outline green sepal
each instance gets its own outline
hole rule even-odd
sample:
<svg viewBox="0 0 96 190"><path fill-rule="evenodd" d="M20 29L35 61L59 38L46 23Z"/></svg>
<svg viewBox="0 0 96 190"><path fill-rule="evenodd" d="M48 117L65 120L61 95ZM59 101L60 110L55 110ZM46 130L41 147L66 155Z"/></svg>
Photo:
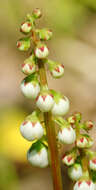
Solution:
<svg viewBox="0 0 96 190"><path fill-rule="evenodd" d="M36 32L40 39L41 40L50 40L52 36L52 32L49 30L45 28L41 29L36 29Z"/></svg>
<svg viewBox="0 0 96 190"><path fill-rule="evenodd" d="M33 64L31 63L36 64L36 58L34 54L33 54L25 60L24 63L26 64L28 64L26 63Z"/></svg>
<svg viewBox="0 0 96 190"><path fill-rule="evenodd" d="M96 171L92 170L90 170L90 175L93 182L96 183Z"/></svg>
<svg viewBox="0 0 96 190"><path fill-rule="evenodd" d="M27 14L27 20L31 22L32 26L33 29L35 25L35 17L34 19L33 15Z"/></svg>
<svg viewBox="0 0 96 190"><path fill-rule="evenodd" d="M17 48L21 51L28 51L31 45L31 38L29 37L24 37L26 38L21 38L21 39L17 41Z"/></svg>
<svg viewBox="0 0 96 190"><path fill-rule="evenodd" d="M35 150L37 153L40 152L41 149L45 147L47 148L47 147L44 143L39 140L37 141L34 143L33 143L28 152L29 154L33 151Z"/></svg>
<svg viewBox="0 0 96 190"><path fill-rule="evenodd" d="M76 123L80 123L80 122L82 118L82 117L81 113L78 112L73 115L76 117Z"/></svg>
<svg viewBox="0 0 96 190"><path fill-rule="evenodd" d="M69 123L64 119L61 117L53 117L53 121L57 124L62 128L67 127L69 127Z"/></svg>
<svg viewBox="0 0 96 190"><path fill-rule="evenodd" d="M59 64L59 63L48 59L47 61L49 68L50 72L56 68Z"/></svg>
<svg viewBox="0 0 96 190"><path fill-rule="evenodd" d="M23 81L26 83L31 82L31 81L34 82L38 82L38 74L36 73L32 73L34 74L31 74L26 77L25 77Z"/></svg>
<svg viewBox="0 0 96 190"><path fill-rule="evenodd" d="M50 90L50 91L52 94L54 98L54 100L58 105L59 100L64 97L63 96L61 93L60 93L53 90Z"/></svg>

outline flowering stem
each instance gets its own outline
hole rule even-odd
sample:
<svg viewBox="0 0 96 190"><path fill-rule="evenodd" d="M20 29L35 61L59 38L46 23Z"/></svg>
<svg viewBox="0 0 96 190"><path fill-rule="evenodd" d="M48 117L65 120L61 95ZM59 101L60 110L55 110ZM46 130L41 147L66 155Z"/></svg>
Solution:
<svg viewBox="0 0 96 190"><path fill-rule="evenodd" d="M82 165L83 171L84 172L88 171L88 160L85 154L85 151L84 150L80 150L81 158Z"/></svg>
<svg viewBox="0 0 96 190"><path fill-rule="evenodd" d="M59 157L57 146L56 137L55 127L52 120L52 116L50 112L48 113L49 112L45 113L44 114L45 122L47 134L49 149L50 162L51 166L53 180L54 190L63 190L62 182L61 171ZM41 85L46 85L47 83L46 73L43 61L42 60L38 60L39 71L40 77L40 81Z"/></svg>

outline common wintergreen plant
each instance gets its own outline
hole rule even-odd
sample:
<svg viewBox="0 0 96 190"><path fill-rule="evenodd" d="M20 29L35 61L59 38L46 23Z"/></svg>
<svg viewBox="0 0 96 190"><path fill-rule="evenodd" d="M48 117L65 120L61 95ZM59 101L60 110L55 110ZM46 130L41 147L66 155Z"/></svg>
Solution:
<svg viewBox="0 0 96 190"><path fill-rule="evenodd" d="M59 78L63 76L64 72L64 65L58 62L48 59L49 50L44 41L50 40L52 36L52 31L46 28L42 29L36 28L35 21L42 16L40 9L35 9L32 14L28 14L26 20L21 24L20 31L26 36L17 41L17 48L21 51L30 51L29 56L24 62L21 67L23 72L26 76L21 83L21 90L24 96L31 99L36 102L37 109L31 113L20 126L20 131L23 137L28 141L32 141L32 145L28 151L27 156L28 160L32 165L37 166L42 168L46 167L50 165L52 171L54 190L63 190L62 184L60 163L59 159L58 148L58 141L62 144L72 144L75 146L68 152L66 152L62 158L62 162L68 166L69 166L68 172L69 176L72 180L77 181L73 189L76 190L95 190L95 184L91 181L92 175L92 171L90 175L90 171L92 170L96 171L96 154L88 149L93 145L93 141L88 134L89 130L93 127L93 122L89 121L80 124L81 118L81 113L76 113L67 119L62 118L69 110L69 101L67 97L56 91L48 88L48 85L46 75L45 65L48 65L49 70L53 78ZM55 124L57 124L59 128L55 131Z"/></svg>

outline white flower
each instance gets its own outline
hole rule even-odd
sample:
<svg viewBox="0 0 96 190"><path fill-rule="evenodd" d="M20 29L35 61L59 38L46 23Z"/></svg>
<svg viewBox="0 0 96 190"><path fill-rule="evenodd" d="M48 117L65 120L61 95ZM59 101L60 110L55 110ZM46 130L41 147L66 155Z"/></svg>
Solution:
<svg viewBox="0 0 96 190"><path fill-rule="evenodd" d="M76 145L80 148L84 148L88 146L88 141L86 137L82 136L78 139L77 138Z"/></svg>
<svg viewBox="0 0 96 190"><path fill-rule="evenodd" d="M65 127L59 131L58 135L58 139L62 142L66 144L71 144L75 142L76 138L76 134L74 129L70 126L69 127Z"/></svg>
<svg viewBox="0 0 96 190"><path fill-rule="evenodd" d="M36 102L36 104L39 109L43 112L47 112L50 111L54 103L54 100L52 95L50 94L41 94L37 97Z"/></svg>
<svg viewBox="0 0 96 190"><path fill-rule="evenodd" d="M21 28L21 32L28 33L31 31L32 27L31 23L29 22L26 22L22 23L20 30Z"/></svg>
<svg viewBox="0 0 96 190"><path fill-rule="evenodd" d="M75 185L73 190L95 190L95 184L90 180L84 180L82 181L77 181Z"/></svg>
<svg viewBox="0 0 96 190"><path fill-rule="evenodd" d="M69 168L68 169L68 173L69 177L73 180L77 180L76 181L80 179L81 178L83 173L82 168L80 164L75 164Z"/></svg>
<svg viewBox="0 0 96 190"><path fill-rule="evenodd" d="M63 64L59 64L56 68L52 69L51 72L52 76L56 78L61 77L64 73L64 68Z"/></svg>
<svg viewBox="0 0 96 190"><path fill-rule="evenodd" d="M31 64L24 63L23 65L22 63L22 72L27 75L34 73L36 71L36 67L35 64L31 65Z"/></svg>
<svg viewBox="0 0 96 190"><path fill-rule="evenodd" d="M69 110L69 101L67 97L63 97L65 98L60 98L59 102L57 103L55 102L53 107L52 110L52 114L54 115L58 115L62 116L66 114Z"/></svg>
<svg viewBox="0 0 96 190"><path fill-rule="evenodd" d="M40 139L43 135L44 134L44 130L42 126L39 121L36 122L26 121L22 123L20 127L20 131L23 137L28 140L31 141L36 139Z"/></svg>
<svg viewBox="0 0 96 190"><path fill-rule="evenodd" d="M47 46L43 44L41 44L37 46L35 50L35 54L37 58L42 59L47 57L49 53Z"/></svg>
<svg viewBox="0 0 96 190"><path fill-rule="evenodd" d="M38 152L38 149L37 148L33 148L31 151L31 149L28 151L27 158L30 163L35 166L43 168L48 166L48 152L46 147L45 149L44 145Z"/></svg>
<svg viewBox="0 0 96 190"><path fill-rule="evenodd" d="M62 162L68 166L69 166L73 165L75 161L75 156L74 158L73 154L67 154L69 155L64 155L62 158Z"/></svg>
<svg viewBox="0 0 96 190"><path fill-rule="evenodd" d="M32 81L26 82L24 79L21 84L21 90L25 97L26 95L27 98L31 98L35 99L38 95L40 91L40 87L38 83L39 82L34 82Z"/></svg>
<svg viewBox="0 0 96 190"><path fill-rule="evenodd" d="M89 161L89 165L90 169L95 170L96 172L96 157L94 158Z"/></svg>

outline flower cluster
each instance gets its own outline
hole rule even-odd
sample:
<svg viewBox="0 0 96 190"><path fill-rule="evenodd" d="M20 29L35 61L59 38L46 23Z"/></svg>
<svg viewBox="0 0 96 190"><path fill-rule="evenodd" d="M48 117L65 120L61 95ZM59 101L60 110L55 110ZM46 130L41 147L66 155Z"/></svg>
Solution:
<svg viewBox="0 0 96 190"><path fill-rule="evenodd" d="M52 89L49 89L46 81L42 85L41 74L43 76L45 70L44 65L47 65L50 72L53 78L59 78L63 76L64 72L64 65L58 62L48 59L49 49L45 43L45 41L50 40L52 36L52 31L46 28L42 29L37 29L34 22L42 16L40 9L35 9L31 15L27 15L26 21L21 24L20 31L26 36L17 41L17 48L21 51L26 51L31 50L29 56L24 62L21 66L21 70L26 76L21 83L21 90L24 96L33 100L36 104L36 110L31 113L23 122L20 127L20 131L22 136L28 141L32 141L32 145L28 151L27 154L28 161L33 165L43 168L49 166L48 143L48 139L47 132L46 128L51 126L46 127L46 123L45 114L50 111L52 121L58 125L58 130L56 130L57 134L57 138L60 143L65 144L73 144L74 147L68 152L65 153L62 158L62 162L66 165L69 166L68 170L68 174L71 179L76 182L73 189L76 190L95 190L95 185L92 179L92 174L90 175L91 171L96 171L96 153L89 150L93 144L93 140L88 134L89 130L93 128L93 124L92 121L88 121L81 123L81 113L76 113L66 119L61 116L65 116L69 110L70 104L68 98L60 93ZM43 64L44 71L42 69L40 75L40 67L41 69ZM57 163L54 156L54 164ZM52 150L53 152L53 141Z"/></svg>
<svg viewBox="0 0 96 190"><path fill-rule="evenodd" d="M55 117L55 121L60 127L58 135L58 139L62 142L67 144L71 144L74 143L74 147L68 152L65 153L62 158L62 162L67 166L69 167L68 170L68 174L71 179L76 182L73 189L76 190L95 190L95 183L92 181L93 179L92 175L90 175L91 171L96 171L96 152L91 151L89 148L91 148L93 144L93 141L88 134L89 130L91 130L93 127L93 123L92 121L88 121L81 123L81 114L79 113L75 113L75 114L69 117L69 118L65 120L60 117ZM95 179L96 181L96 176Z"/></svg>
<svg viewBox="0 0 96 190"><path fill-rule="evenodd" d="M50 40L52 36L52 31L46 28L42 29L38 29L35 27L35 23L36 19L40 18L42 14L41 13L40 9L35 9L31 15L28 14L26 20L21 24L20 31L21 32L26 36L17 41L17 48L21 51L26 51L30 50L31 52L29 56L24 62L21 66L21 71L27 76L22 80L21 85L21 90L24 96L28 98L33 99L33 101L35 101L37 107L35 111L33 111L31 115L29 115L21 125L20 128L21 135L28 141L32 141L32 145L28 152L27 157L29 162L35 166L44 167L48 166L49 161L48 150L48 144L46 136L46 127L44 121L44 113L49 112L54 116L64 116L69 110L69 101L67 97L62 95L62 94L51 89L49 89L47 84L43 85L40 83L39 64L43 64L48 66L50 72L53 78L59 78L63 76L64 72L64 65L58 62L54 61L51 60L47 58L49 54L49 49L45 43L45 41ZM67 126L69 127L62 129L63 131L60 130L58 134L58 138L63 142L70 144L74 142L76 138L75 130L73 130L71 126ZM71 140L71 135L67 139L67 135L66 137L61 137L66 133L68 133L68 135L72 133L73 136Z"/></svg>

